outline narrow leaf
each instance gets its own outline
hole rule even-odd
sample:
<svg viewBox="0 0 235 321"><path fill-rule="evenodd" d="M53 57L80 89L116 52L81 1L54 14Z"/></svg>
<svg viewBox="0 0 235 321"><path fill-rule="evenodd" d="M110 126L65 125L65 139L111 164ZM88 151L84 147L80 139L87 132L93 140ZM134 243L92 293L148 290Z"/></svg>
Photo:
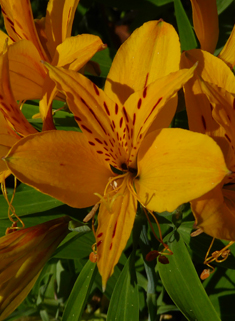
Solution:
<svg viewBox="0 0 235 321"><path fill-rule="evenodd" d="M188 50L193 49L197 47L197 42L191 25L187 16L180 0L174 0L175 13L178 27L181 45L181 49L184 50Z"/></svg>
<svg viewBox="0 0 235 321"><path fill-rule="evenodd" d="M75 321L80 320L80 318L82 314L84 309L92 286L97 272L96 264L93 263L88 260L86 264L79 275L76 281L70 296L67 303L65 310L63 314L62 321Z"/></svg>
<svg viewBox="0 0 235 321"><path fill-rule="evenodd" d="M125 265L117 282L112 295L109 308L107 317L107 321L119 320L126 321L139 321L139 298L138 289L135 271L133 264L133 256L131 255Z"/></svg>
<svg viewBox="0 0 235 321"><path fill-rule="evenodd" d="M173 256L168 256L169 264L162 264L158 262L158 270L164 286L171 298L188 320L195 320L206 321L211 320L218 321L220 320L202 285L193 265L186 247L178 232L175 232L169 239L168 244L173 253Z"/></svg>

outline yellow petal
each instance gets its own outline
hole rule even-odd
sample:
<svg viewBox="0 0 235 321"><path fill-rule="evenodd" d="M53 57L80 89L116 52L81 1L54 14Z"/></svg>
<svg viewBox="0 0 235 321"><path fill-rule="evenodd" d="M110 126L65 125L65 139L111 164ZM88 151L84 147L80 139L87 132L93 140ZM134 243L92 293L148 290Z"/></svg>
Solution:
<svg viewBox="0 0 235 321"><path fill-rule="evenodd" d="M231 69L234 67L235 63L235 58L234 54L235 50L235 26L234 26L229 38L226 43L219 55L218 57L224 61Z"/></svg>
<svg viewBox="0 0 235 321"><path fill-rule="evenodd" d="M117 52L106 80L105 89L105 93L115 102L123 104L130 95L134 92L142 89L149 84L159 78L166 76L166 75L179 69L180 51L180 45L177 33L171 25L161 20L157 21L151 21L146 23L142 26L134 31L132 35L127 39Z"/></svg>
<svg viewBox="0 0 235 321"><path fill-rule="evenodd" d="M135 157L139 147L153 121L157 129L169 126L176 110L176 104L173 104L165 106L166 102L179 90L188 79L192 77L195 69L195 66L190 69L180 70L157 80L142 90L131 95L125 104L126 109L132 121L130 130L132 134L132 140L131 161L135 161Z"/></svg>
<svg viewBox="0 0 235 321"><path fill-rule="evenodd" d="M46 75L46 71L43 65L40 61L41 59L36 48L31 42L26 40L22 40L10 46L9 47L9 59L10 77L12 89L15 99L19 100L32 99L40 99L42 95L42 89Z"/></svg>
<svg viewBox="0 0 235 321"><path fill-rule="evenodd" d="M198 199L191 202L192 211L196 219L197 226L201 228L205 233L211 236L219 239L230 240L235 240L235 205L234 201L235 197L234 183L232 189L222 188L220 184L214 189Z"/></svg>
<svg viewBox="0 0 235 321"><path fill-rule="evenodd" d="M180 129L161 129L163 130L150 133L142 143L138 157L138 175L135 181L136 190L140 200L148 209L159 212L167 211L171 212L184 202L187 202L204 194L215 187L229 172L225 164L222 152L216 143L208 136Z"/></svg>
<svg viewBox="0 0 235 321"><path fill-rule="evenodd" d="M43 30L43 34L47 41L45 43L47 49L50 54L51 58L53 58L56 48L59 44L63 42L66 38L70 36L75 13L79 2L79 0L65 0L61 1L53 0L48 1L46 16L40 29Z"/></svg>
<svg viewBox="0 0 235 321"><path fill-rule="evenodd" d="M212 118L211 107L209 100L203 92L201 87L201 83L198 79L198 77L210 83L213 83L220 87L224 88L230 92L235 92L235 79L233 74L227 65L223 61L204 51L200 50L191 50L182 54L181 67L184 68L189 68L198 60L198 66L195 71L194 77L187 82L184 86L185 92L185 99L190 130L191 130L203 133L213 133L213 136L220 136L220 129L216 121Z"/></svg>
<svg viewBox="0 0 235 321"><path fill-rule="evenodd" d="M0 57L0 76L1 80L0 87L0 109L4 116L9 122L16 131L18 133L21 135L26 135L37 132L29 123L24 116L16 102L11 90L11 86L9 77L8 58L8 53L6 48Z"/></svg>
<svg viewBox="0 0 235 321"><path fill-rule="evenodd" d="M123 251L130 236L131 232L133 226L137 208L137 203L127 186L129 177L117 181L117 188L121 188L115 193L114 191L107 204L101 204L98 216L98 228L96 234L96 239L98 258L97 265L102 278L102 284L104 290L108 279L112 274L115 266L119 260L122 252ZM112 204L112 196L114 200ZM107 206L110 205L110 208ZM109 190L110 193L111 188Z"/></svg>
<svg viewBox="0 0 235 321"><path fill-rule="evenodd" d="M9 36L13 40L17 42L22 39L30 40L34 45L37 49L42 60L46 60L46 55L42 47L38 37L34 23L32 11L30 3L28 0L20 0L22 1L14 0L1 0L1 9L3 14L5 26Z"/></svg>
<svg viewBox="0 0 235 321"><path fill-rule="evenodd" d="M217 43L219 34L218 19L216 0L191 0L193 15L193 20L194 28L202 49L212 53L214 53Z"/></svg>
<svg viewBox="0 0 235 321"><path fill-rule="evenodd" d="M7 40L8 45L9 45L13 43L13 42L7 34L5 34L1 29L0 32L0 53L3 48L6 42L6 38Z"/></svg>
<svg viewBox="0 0 235 321"><path fill-rule="evenodd" d="M65 66L69 67L69 69L74 70L78 70L82 68L92 57L96 52L104 48L104 46L100 38L93 35L84 34L73 37L67 38L64 42L57 46L55 55L51 65L56 65L60 67Z"/></svg>
<svg viewBox="0 0 235 321"><path fill-rule="evenodd" d="M91 146L84 135L78 132L56 131L50 131L28 136L14 145L5 159L9 168L18 179L27 184L34 187L42 192L52 196L73 207L87 207L92 205L100 200L94 193L102 194L109 178L112 174L108 164L106 164L96 151L97 146Z"/></svg>

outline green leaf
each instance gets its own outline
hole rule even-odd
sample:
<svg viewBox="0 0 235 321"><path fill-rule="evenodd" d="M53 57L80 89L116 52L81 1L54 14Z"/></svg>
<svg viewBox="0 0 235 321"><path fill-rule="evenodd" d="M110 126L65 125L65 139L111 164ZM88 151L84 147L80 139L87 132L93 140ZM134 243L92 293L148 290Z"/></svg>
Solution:
<svg viewBox="0 0 235 321"><path fill-rule="evenodd" d="M75 321L80 320L80 318L83 312L92 286L97 272L97 268L95 264L88 260L86 264L79 275L76 281L72 291L69 298L63 314L62 321Z"/></svg>
<svg viewBox="0 0 235 321"><path fill-rule="evenodd" d="M230 269L226 270L222 268L217 268L211 275L210 277L203 282L203 284L216 310L221 316L222 320L230 321L234 321L234 305L231 303L234 302L235 296L234 290L235 278L235 271Z"/></svg>
<svg viewBox="0 0 235 321"><path fill-rule="evenodd" d="M168 256L169 264L162 264L158 262L158 269L161 279L166 290L171 298L188 320L192 320L209 321L207 320L219 321L220 319L206 293L197 274L185 245L178 232L174 232L168 240L168 244L174 255Z"/></svg>
<svg viewBox="0 0 235 321"><path fill-rule="evenodd" d="M45 211L59 206L63 204L63 203L47 195L41 193L32 188L29 188L29 189L18 192L16 192L13 203L13 205L18 216L22 216L34 213ZM5 218L7 218L8 209L8 205L3 195L0 195L0 209L1 207L0 215L0 219ZM9 194L7 198L11 199L11 194Z"/></svg>
<svg viewBox="0 0 235 321"><path fill-rule="evenodd" d="M129 258L124 267L114 289L111 299L107 316L107 321L119 320L126 321L139 321L139 298L138 289L135 271L133 261L133 253Z"/></svg>
<svg viewBox="0 0 235 321"><path fill-rule="evenodd" d="M181 47L182 50L188 50L193 49L197 47L197 42L191 25L187 16L180 0L174 0L175 13L176 17L179 34L180 37Z"/></svg>
<svg viewBox="0 0 235 321"><path fill-rule="evenodd" d="M217 5L218 15L219 15L234 1L232 0L216 0Z"/></svg>

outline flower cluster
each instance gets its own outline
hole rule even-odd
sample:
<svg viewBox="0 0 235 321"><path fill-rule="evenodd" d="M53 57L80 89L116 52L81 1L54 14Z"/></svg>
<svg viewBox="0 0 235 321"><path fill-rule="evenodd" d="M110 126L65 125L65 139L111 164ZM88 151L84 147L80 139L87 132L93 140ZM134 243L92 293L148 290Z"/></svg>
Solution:
<svg viewBox="0 0 235 321"><path fill-rule="evenodd" d="M0 33L1 54L0 59L0 180L1 184L12 173L18 180L75 208L84 208L96 205L98 212L98 226L95 232L97 264L104 289L129 239L134 223L138 206L142 207L146 213L173 211L183 203L190 202L197 226L212 237L231 241L235 240L234 218L235 182L235 131L235 80L231 69L235 64L232 50L235 39L233 32L218 58L213 55L218 37L218 18L216 10L216 1L205 2L192 0L194 27L202 48L181 52L179 39L174 27L162 20L149 21L134 31L118 50L112 64L103 90L82 74L93 55L106 47L98 36L86 35L71 36L72 23L79 0L49 1L46 17L34 21L28 0L0 0L6 30L8 34ZM67 220L62 219L62 223L53 222L52 231L49 222L30 229L22 229L0 239L3 266L0 270L0 279L8 275L10 279L0 285L0 308L3 318L13 311L28 293L44 263L36 264L40 257L33 250L34 242L41 243L37 250L47 259L62 239ZM53 122L52 103L54 99L65 100L81 131L67 131L57 130ZM176 112L178 101L177 93L183 87L190 130L169 127ZM43 129L40 133L24 117L24 100L38 99L40 115L43 122ZM20 285L15 286L14 299L5 299L14 283L14 277ZM23 274L30 269L35 271L25 279ZM25 262L17 273L19 262ZM15 263L10 267L12 255Z"/></svg>

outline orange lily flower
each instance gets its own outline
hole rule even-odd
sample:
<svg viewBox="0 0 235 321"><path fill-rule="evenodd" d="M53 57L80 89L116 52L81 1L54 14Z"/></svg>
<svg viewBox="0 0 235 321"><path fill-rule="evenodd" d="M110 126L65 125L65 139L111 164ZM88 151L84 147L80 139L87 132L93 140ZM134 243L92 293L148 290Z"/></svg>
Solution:
<svg viewBox="0 0 235 321"><path fill-rule="evenodd" d="M102 279L103 288L117 263L130 235L135 218L138 202L149 211L172 211L180 205L204 194L217 185L229 173L224 162L223 155L217 144L207 136L180 129L162 128L169 126L176 108L175 99L170 99L193 74L195 68L180 70L164 75L164 63L166 58L170 60L170 53L163 51L174 43L179 47L174 29L169 25L161 21L153 21L145 24L134 32L130 38L121 46L113 63L103 91L83 76L72 71L47 65L50 76L56 83L58 89L65 94L70 109L83 132L50 131L28 136L15 145L4 159L13 174L23 182L59 199L73 207L83 208L99 203L98 228L96 232L97 263ZM147 55L145 65L138 64L144 51ZM176 60L170 68L178 70ZM159 57L158 63L152 58ZM164 77L160 78L162 72Z"/></svg>
<svg viewBox="0 0 235 321"><path fill-rule="evenodd" d="M13 93L15 98L20 101L30 99L42 99L40 103L40 112L44 121L46 118L45 129L49 129L54 128L51 113L51 104L53 99L57 93L54 85L47 76L46 68L40 62L41 60L49 62L53 65L58 66L63 66L70 69L78 71L87 63L96 52L105 48L99 37L86 34L71 37L71 31L74 16L79 0L64 0L59 2L54 0L49 1L47 9L46 17L39 20L34 21L29 0L17 1L19 0L0 0L5 26L9 36L0 32L0 45L4 43L8 36L10 45L9 52L10 77Z"/></svg>
<svg viewBox="0 0 235 321"><path fill-rule="evenodd" d="M193 78L185 85L185 99L190 129L202 133L206 134L214 139L222 149L227 166L231 172L231 175L225 178L222 183L200 198L191 202L194 215L196 219L196 225L201 228L204 232L216 238L233 241L235 240L234 225L235 227L235 202L235 182L234 178L235 162L234 146L235 138L234 125L235 119L234 110L235 78L229 67L220 59L206 52L199 50L192 50L182 54L182 67L189 67L193 65L195 61L198 61L198 67Z"/></svg>
<svg viewBox="0 0 235 321"><path fill-rule="evenodd" d="M28 228L15 231L0 238L0 255L1 259L0 280L0 321L4 320L9 315L15 310L26 297L35 283L43 267L57 247L67 234L69 217L62 217Z"/></svg>

